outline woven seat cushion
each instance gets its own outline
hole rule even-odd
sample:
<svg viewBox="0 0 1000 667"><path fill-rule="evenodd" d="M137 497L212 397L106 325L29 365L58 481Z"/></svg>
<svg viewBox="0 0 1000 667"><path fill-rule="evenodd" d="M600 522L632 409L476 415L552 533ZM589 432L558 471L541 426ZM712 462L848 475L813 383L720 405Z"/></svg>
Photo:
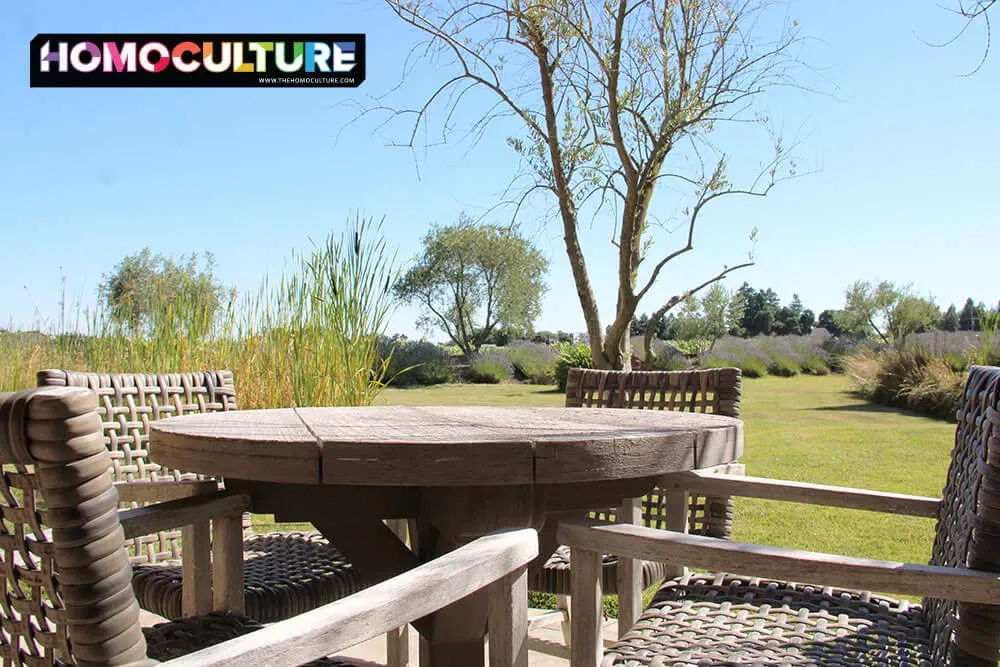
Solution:
<svg viewBox="0 0 1000 667"><path fill-rule="evenodd" d="M261 622L269 623L296 615L352 594L363 588L361 577L342 554L318 533L287 532L252 535L244 540L244 568L245 614ZM141 607L166 618L175 619L181 616L181 594L182 570L178 563L133 566L133 588Z"/></svg>
<svg viewBox="0 0 1000 667"><path fill-rule="evenodd" d="M529 574L528 586L531 591L561 595L570 595L570 548L564 545L560 545L539 571ZM602 565L602 589L606 595L617 594L617 556L604 554ZM643 590L664 579L664 565L642 560Z"/></svg>
<svg viewBox="0 0 1000 667"><path fill-rule="evenodd" d="M904 666L931 665L926 625L920 605L864 593L719 574L694 574L666 581L651 604L626 636L606 651L604 665L640 666L695 665L895 665Z"/></svg>
<svg viewBox="0 0 1000 667"><path fill-rule="evenodd" d="M161 662L182 656L246 634L265 627L260 623L242 616L216 612L207 615L176 620L163 623L142 629L147 643L147 655L150 659ZM321 658L307 663L308 667L351 667L349 663L340 662L331 658Z"/></svg>

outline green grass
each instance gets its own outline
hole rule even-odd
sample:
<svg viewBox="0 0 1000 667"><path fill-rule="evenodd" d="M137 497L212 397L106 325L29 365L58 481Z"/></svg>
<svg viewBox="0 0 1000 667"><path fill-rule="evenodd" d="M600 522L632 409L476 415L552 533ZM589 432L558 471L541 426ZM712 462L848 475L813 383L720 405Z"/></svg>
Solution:
<svg viewBox="0 0 1000 667"><path fill-rule="evenodd" d="M771 378L743 381L743 417L745 424L745 451L743 460L750 475L940 497L954 436L954 426L940 421L874 405L851 396L849 382L843 375L819 377ZM750 499L737 499L734 538L739 540L873 558L925 563L929 557L933 538L933 520Z"/></svg>

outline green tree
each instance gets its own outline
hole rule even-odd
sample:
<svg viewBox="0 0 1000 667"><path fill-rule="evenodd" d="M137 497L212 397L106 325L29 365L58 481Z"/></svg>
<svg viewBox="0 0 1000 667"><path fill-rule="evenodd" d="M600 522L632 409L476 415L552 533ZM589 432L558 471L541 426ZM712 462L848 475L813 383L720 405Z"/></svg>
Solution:
<svg viewBox="0 0 1000 667"><path fill-rule="evenodd" d="M633 317L632 323L630 327L630 335L635 336L642 335L649 321L649 317L644 313L637 317Z"/></svg>
<svg viewBox="0 0 1000 667"><path fill-rule="evenodd" d="M441 329L467 355L478 350L498 330L506 331L508 337L517 337L532 330L532 324L540 312L541 298L546 289L544 278L549 262L531 243L518 235L515 229L486 224L476 224L463 214L455 225L432 228L423 241L423 254L395 285L394 292L403 302L419 304L424 310L417 324L426 330Z"/></svg>
<svg viewBox="0 0 1000 667"><path fill-rule="evenodd" d="M214 276L214 256L207 252L202 257L195 253L175 259L155 254L147 247L137 253L124 257L111 273L104 274L98 288L99 299L111 320L135 334L147 334L161 326L180 329L190 336L202 336L210 330L222 302L227 296L227 290Z"/></svg>
<svg viewBox="0 0 1000 667"><path fill-rule="evenodd" d="M676 316L672 313L668 313L665 317L661 317L659 321L656 324L655 336L659 339L664 340L669 340L675 338Z"/></svg>
<svg viewBox="0 0 1000 667"><path fill-rule="evenodd" d="M673 324L673 339L683 340L706 339L713 345L716 340L729 333L742 316L743 310L742 298L738 292L731 292L720 284L714 284L702 298L689 297L676 315Z"/></svg>
<svg viewBox="0 0 1000 667"><path fill-rule="evenodd" d="M930 300L914 295L910 285L899 286L887 280L876 284L866 281L856 281L846 290L844 311L847 327L853 330L863 329L866 323L886 343L900 348L909 334L924 331L935 327L941 318L940 309Z"/></svg>
<svg viewBox="0 0 1000 667"><path fill-rule="evenodd" d="M786 306L780 308L775 315L772 334L780 335L797 335L802 333L800 324L803 308L800 298L797 294L793 294L792 301Z"/></svg>
<svg viewBox="0 0 1000 667"><path fill-rule="evenodd" d="M813 311L809 309L805 309L800 313L799 324L799 333L803 335L807 335L811 333L816 324L816 317Z"/></svg>
<svg viewBox="0 0 1000 667"><path fill-rule="evenodd" d="M738 292L731 292L717 282L708 291L701 301L701 310L704 321L705 336L711 340L713 348L718 339L728 334L731 329L735 328L743 316L744 308L742 297Z"/></svg>
<svg viewBox="0 0 1000 667"><path fill-rule="evenodd" d="M824 328L833 336L851 335L855 335L866 338L869 328L866 322L865 329L860 332L849 329L847 325L847 316L843 310L835 309L828 309L821 312L818 318L818 326Z"/></svg>
<svg viewBox="0 0 1000 667"><path fill-rule="evenodd" d="M958 313L954 304L951 304L942 316L939 324L939 328L944 331L953 332L958 331L960 326L960 319Z"/></svg>
<svg viewBox="0 0 1000 667"><path fill-rule="evenodd" d="M747 283L743 283L737 291L741 298L744 309L738 325L743 336L751 337L773 333L774 326L780 306L780 300L778 296L772 289L756 290Z"/></svg>
<svg viewBox="0 0 1000 667"><path fill-rule="evenodd" d="M971 296L966 301L963 307L959 313L959 329L963 331L975 331L979 330L979 313L982 307L977 307Z"/></svg>
<svg viewBox="0 0 1000 667"><path fill-rule="evenodd" d="M412 146L431 118L450 118L460 102L486 101L470 132L476 136L495 118L508 115L520 122L525 134L507 139L527 170L524 196L537 192L549 198L559 218L567 256L584 317L596 368L628 368L631 359L629 327L640 303L648 296L663 304L649 318L654 323L693 292L671 288L669 298L654 296L653 288L666 264L694 250L694 234L700 215L713 202L729 195L763 196L780 180L795 170L764 114L754 113L755 101L773 86L789 84L797 26L791 21L763 40L754 31L773 22L764 19L768 2L717 0L678 0L670 3L557 0L513 0L502 4L463 0L385 0L394 13L430 38L425 52L441 72L443 82L417 106L389 111L410 121L408 145ZM730 156L720 151L712 133L723 126L757 128L772 138L773 153L763 161L761 170L742 185L730 183L727 167ZM605 203L614 204L615 215L592 218L607 221L614 253L596 260L586 258L578 229ZM613 320L605 333L589 271L594 262L615 267L617 282ZM668 225L657 223L658 193L665 195L664 208L678 212L683 233L676 247L659 248ZM723 266L710 281L753 263L749 261ZM452 105L438 117L435 103ZM667 179L677 187L658 188Z"/></svg>

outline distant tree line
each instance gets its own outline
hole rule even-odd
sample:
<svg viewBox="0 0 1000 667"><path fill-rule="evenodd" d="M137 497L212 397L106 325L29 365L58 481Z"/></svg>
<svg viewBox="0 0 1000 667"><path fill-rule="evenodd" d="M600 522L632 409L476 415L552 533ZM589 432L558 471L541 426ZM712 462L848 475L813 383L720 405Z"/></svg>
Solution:
<svg viewBox="0 0 1000 667"><path fill-rule="evenodd" d="M818 326L833 335L861 338L873 337L887 344L901 345L909 334L934 330L953 331L980 331L982 326L983 313L1000 313L1000 303L991 311L983 302L968 298L960 310L952 303L943 313L932 298L918 296L910 286L886 281L878 282L856 281L845 290L845 301L842 308L822 310L817 318L812 310L804 307L798 294L794 294L788 304L782 305L779 295L771 288L757 289L745 282L731 295L718 285L703 299L688 299L678 313L668 313L651 327L656 339L681 340L697 337L713 338L725 334L749 338L760 335L808 335ZM634 337L643 335L649 325L649 315L643 313L632 319L631 333Z"/></svg>
<svg viewBox="0 0 1000 667"><path fill-rule="evenodd" d="M772 288L756 289L745 282L731 295L717 284L702 300L688 300L679 313L669 313L655 324L655 337L666 340L685 339L697 336L732 335L746 337L761 335L805 335L810 333L817 323L814 311L804 307L798 294L794 294L788 304L782 305L778 295ZM649 316L645 312L632 320L631 335L643 335L649 322ZM704 324L708 331L700 330L690 322L694 317L710 320Z"/></svg>

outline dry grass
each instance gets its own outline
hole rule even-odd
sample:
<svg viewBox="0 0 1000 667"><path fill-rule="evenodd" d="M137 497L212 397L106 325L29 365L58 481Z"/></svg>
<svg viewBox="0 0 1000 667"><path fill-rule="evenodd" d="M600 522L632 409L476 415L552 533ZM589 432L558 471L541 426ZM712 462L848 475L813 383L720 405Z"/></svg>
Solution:
<svg viewBox="0 0 1000 667"><path fill-rule="evenodd" d="M908 347L901 350L887 350L879 351L863 348L845 356L842 361L843 367L858 394L867 399L884 405L905 407L920 413L953 421L960 400L964 375L954 372L950 363L943 357L925 348L917 347Z"/></svg>

